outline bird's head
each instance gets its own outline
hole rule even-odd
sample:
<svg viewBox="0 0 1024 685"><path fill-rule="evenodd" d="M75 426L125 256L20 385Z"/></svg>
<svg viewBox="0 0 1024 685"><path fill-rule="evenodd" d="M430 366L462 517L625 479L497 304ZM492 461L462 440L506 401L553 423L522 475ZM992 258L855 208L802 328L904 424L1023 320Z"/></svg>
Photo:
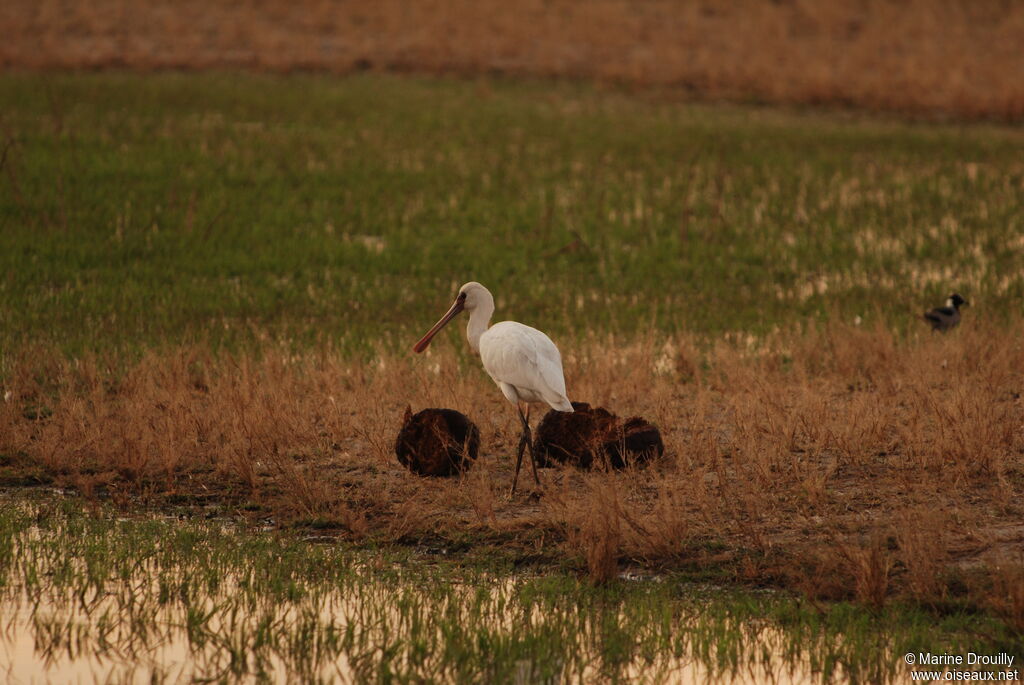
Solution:
<svg viewBox="0 0 1024 685"><path fill-rule="evenodd" d="M969 302L965 300L962 296L957 293L952 293L947 300L947 306L957 308L964 305L969 305Z"/></svg>
<svg viewBox="0 0 1024 685"><path fill-rule="evenodd" d="M461 287L453 303L447 312L442 317L414 346L414 352L421 353L428 347L432 338L452 319L464 310L471 312L481 307L489 307L493 312L493 298L490 292L478 282L469 282Z"/></svg>
<svg viewBox="0 0 1024 685"><path fill-rule="evenodd" d="M464 309L471 313L479 307L493 306L493 298L490 292L483 286L476 281L467 283L461 287L457 296L456 301L462 300Z"/></svg>

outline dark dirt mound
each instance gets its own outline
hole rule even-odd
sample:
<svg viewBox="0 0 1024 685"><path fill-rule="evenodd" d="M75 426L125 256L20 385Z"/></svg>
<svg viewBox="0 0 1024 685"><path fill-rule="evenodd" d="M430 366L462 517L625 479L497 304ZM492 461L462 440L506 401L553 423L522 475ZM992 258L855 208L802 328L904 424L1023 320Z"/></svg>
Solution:
<svg viewBox="0 0 1024 685"><path fill-rule="evenodd" d="M477 457L480 443L480 434L476 425L460 412L449 409L427 408L413 415L411 409L407 407L401 429L396 440L395 452L399 462L417 474L427 476L451 476L468 469Z"/></svg>
<svg viewBox="0 0 1024 685"><path fill-rule="evenodd" d="M600 461L601 448L607 436L613 435L617 420L615 416L603 408L592 409L588 403L573 402L574 413L569 413L550 410L544 417L535 432L534 450L539 466L551 466L555 462L586 468L592 467L596 457Z"/></svg>
<svg viewBox="0 0 1024 685"><path fill-rule="evenodd" d="M573 402L574 413L568 413L552 410L547 413L535 431L534 450L538 460L538 466L550 466L555 462L583 468L602 466L619 469L631 464L642 464L664 453L664 446L658 429L640 416L623 421L603 407L592 408L587 403Z"/></svg>

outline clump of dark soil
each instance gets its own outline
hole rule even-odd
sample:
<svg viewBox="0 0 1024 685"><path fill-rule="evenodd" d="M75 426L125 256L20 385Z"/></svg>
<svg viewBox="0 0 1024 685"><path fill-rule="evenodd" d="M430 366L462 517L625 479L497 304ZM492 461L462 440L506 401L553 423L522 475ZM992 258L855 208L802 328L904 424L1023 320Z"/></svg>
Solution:
<svg viewBox="0 0 1024 685"><path fill-rule="evenodd" d="M396 440L395 451L398 460L412 472L420 475L442 477L455 475L468 469L477 457L480 443L480 434L476 425L460 412L449 409L429 408L412 415L412 409L407 407L401 429Z"/></svg>
<svg viewBox="0 0 1024 685"><path fill-rule="evenodd" d="M600 467L622 469L629 465L639 465L664 454L664 445L657 427L641 417L633 417L624 421L603 407L591 408L588 403L573 402L574 413L559 412L552 410L547 413L535 431L534 451L537 457L538 466L549 466L558 463L584 468Z"/></svg>

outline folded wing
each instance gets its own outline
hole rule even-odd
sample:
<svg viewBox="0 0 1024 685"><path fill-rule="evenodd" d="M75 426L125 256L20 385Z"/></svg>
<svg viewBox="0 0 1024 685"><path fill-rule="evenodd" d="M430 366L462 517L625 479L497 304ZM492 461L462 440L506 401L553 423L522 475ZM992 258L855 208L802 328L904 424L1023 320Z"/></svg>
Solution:
<svg viewBox="0 0 1024 685"><path fill-rule="evenodd" d="M542 400L554 408L563 411L571 411L572 407L567 397L560 353L554 343L541 331L519 323L506 321L493 325L480 338L480 353L484 368L496 383L506 383L515 387L523 399L530 401Z"/></svg>

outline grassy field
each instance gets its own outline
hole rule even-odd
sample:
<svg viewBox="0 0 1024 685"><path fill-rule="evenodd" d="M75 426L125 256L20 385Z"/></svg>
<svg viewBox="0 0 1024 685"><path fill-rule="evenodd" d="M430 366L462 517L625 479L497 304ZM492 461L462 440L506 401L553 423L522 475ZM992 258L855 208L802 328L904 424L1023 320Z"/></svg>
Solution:
<svg viewBox="0 0 1024 685"><path fill-rule="evenodd" d="M783 590L808 602L823 616L842 615L850 601L868 612L904 611L936 621L978 616L999 626L978 639L987 646L1019 645L1024 634L1024 441L1024 320L1024 133L1012 127L916 125L846 113L673 104L583 85L362 75L348 78L227 74L6 74L0 87L0 486L63 488L123 510L183 508L325 537L365 550L414 546L441 555L579 575L615 587L622 568L670 574L675 580ZM408 348L447 307L459 284L474 278L495 292L499 316L548 330L563 351L570 398L653 419L662 430L667 456L647 469L618 473L545 470L543 488L507 498L517 420L452 326L422 358ZM406 405L456 407L480 425L483 454L469 474L448 481L417 478L396 463L392 444ZM972 302L961 328L948 336L931 334L919 315L955 289Z"/></svg>
<svg viewBox="0 0 1024 685"><path fill-rule="evenodd" d="M498 315L524 320L559 335L595 330L619 332L765 333L833 315L843 320L880 318L897 329L915 328L917 315L956 288L974 302L978 317L1017 314L1024 291L1024 136L1017 128L916 126L880 120L769 110L659 104L584 87L363 76L344 79L239 75L4 75L0 78L3 166L0 175L0 349L49 341L74 354L91 349L135 349L193 340L325 342L351 348L380 344L402 348L432 321L464 280L480 280L497 294Z"/></svg>

